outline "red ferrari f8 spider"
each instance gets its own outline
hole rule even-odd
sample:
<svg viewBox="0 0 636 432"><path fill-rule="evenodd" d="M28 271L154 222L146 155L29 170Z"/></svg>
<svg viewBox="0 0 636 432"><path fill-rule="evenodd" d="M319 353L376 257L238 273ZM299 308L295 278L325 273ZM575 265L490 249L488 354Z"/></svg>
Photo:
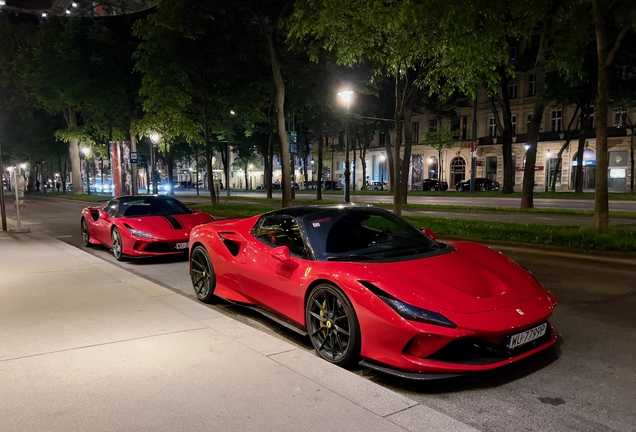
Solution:
<svg viewBox="0 0 636 432"><path fill-rule="evenodd" d="M418 229L388 211L370 206L350 205L289 207L245 219L219 220L193 229L190 240L190 273L194 289L200 301L211 302L217 296L255 309L291 328L308 335L317 352L327 361L344 366L356 363L387 373L414 379L439 378L501 367L544 350L556 342L558 336L548 321L556 304L555 298L525 269L499 252L470 241L439 242L431 232Z"/></svg>
<svg viewBox="0 0 636 432"><path fill-rule="evenodd" d="M146 196L124 196L112 199L99 207L87 207L81 213L81 230L84 246L101 244L111 249L115 258L120 261L126 257L145 257L175 254L182 254L188 250L190 233L193 227L215 220L211 215L190 209L179 201L170 197L150 195Z"/></svg>

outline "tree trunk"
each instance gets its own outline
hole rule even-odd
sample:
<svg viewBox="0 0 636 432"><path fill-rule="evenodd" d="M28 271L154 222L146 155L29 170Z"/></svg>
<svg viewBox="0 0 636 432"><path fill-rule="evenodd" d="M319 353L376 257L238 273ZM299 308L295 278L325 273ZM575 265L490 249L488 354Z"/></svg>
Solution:
<svg viewBox="0 0 636 432"><path fill-rule="evenodd" d="M203 114L203 127L205 147L205 154L207 177L208 187L210 198L211 204L216 205L217 201L216 197L216 193L213 180L212 154L210 141L208 120L207 113L207 106L205 106ZM229 188L229 185L226 186Z"/></svg>
<svg viewBox="0 0 636 432"><path fill-rule="evenodd" d="M608 167L607 132L608 96L609 90L607 70L602 64L601 57L599 57L598 84L598 92L595 107L596 111L595 118L596 144L596 165L595 188L595 207L593 223L594 228L597 232L602 233L607 232L609 228L608 178L607 177Z"/></svg>
<svg viewBox="0 0 636 432"><path fill-rule="evenodd" d="M385 149L387 157L386 167L388 167L387 177L382 181L386 181L389 191L393 191L394 167L392 146L391 137L389 127L387 122L383 122L382 126L385 136Z"/></svg>
<svg viewBox="0 0 636 432"><path fill-rule="evenodd" d="M403 173L401 173L401 159L400 150L402 138L402 130L403 122L401 118L401 113L396 113L395 120L395 142L393 148L394 153L393 156L393 172L394 176L392 179L392 185L394 198L393 207L393 213L398 216L401 216L401 208L402 200L401 196Z"/></svg>
<svg viewBox="0 0 636 432"><path fill-rule="evenodd" d="M270 55L271 67L276 89L275 110L277 129L280 141L281 157L282 182L281 186L282 194L282 201L281 205L283 208L290 207L292 203L291 195L292 191L291 165L286 131L284 106L285 98L285 84L282 76L282 72L280 63L273 40L275 27L271 30L268 28L269 24L264 16L261 15L256 17L267 44Z"/></svg>
<svg viewBox="0 0 636 432"><path fill-rule="evenodd" d="M535 169L540 128L545 107L545 103L546 79L545 74L546 52L549 39L547 35L550 22L545 23L540 36L540 42L535 64L537 91L536 89L535 101L528 134L528 140L529 148L526 153L526 164L524 170L524 176L522 186L522 193L521 208L534 208L533 197L535 178Z"/></svg>
<svg viewBox="0 0 636 432"><path fill-rule="evenodd" d="M73 189L72 191L74 195L83 194L84 192L81 170L81 164L79 152L79 144L78 139L74 138L69 140L69 156L71 163L71 170ZM64 108L63 112L68 128L73 128L77 126L77 120L76 111L72 108Z"/></svg>

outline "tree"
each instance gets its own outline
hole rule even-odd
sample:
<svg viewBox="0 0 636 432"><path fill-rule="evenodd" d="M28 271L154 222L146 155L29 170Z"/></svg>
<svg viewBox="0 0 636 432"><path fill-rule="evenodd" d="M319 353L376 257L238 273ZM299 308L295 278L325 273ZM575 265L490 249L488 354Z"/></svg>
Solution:
<svg viewBox="0 0 636 432"><path fill-rule="evenodd" d="M597 153L595 187L595 194L594 229L600 233L608 232L609 228L608 175L607 121L609 98L609 69L628 30L636 25L636 12L631 1L614 2L609 6L604 2L597 0L592 0L597 48L598 62L598 76L595 123L597 148ZM608 40L608 31L615 29L619 31L613 40ZM612 27L607 27L607 21Z"/></svg>

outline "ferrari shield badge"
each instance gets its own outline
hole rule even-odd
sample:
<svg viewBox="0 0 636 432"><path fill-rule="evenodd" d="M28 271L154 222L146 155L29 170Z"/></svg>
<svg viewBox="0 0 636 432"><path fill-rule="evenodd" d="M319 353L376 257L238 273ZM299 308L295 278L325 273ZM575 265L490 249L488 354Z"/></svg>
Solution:
<svg viewBox="0 0 636 432"><path fill-rule="evenodd" d="M313 268L309 267L305 270L304 277L306 278L308 276L312 269Z"/></svg>

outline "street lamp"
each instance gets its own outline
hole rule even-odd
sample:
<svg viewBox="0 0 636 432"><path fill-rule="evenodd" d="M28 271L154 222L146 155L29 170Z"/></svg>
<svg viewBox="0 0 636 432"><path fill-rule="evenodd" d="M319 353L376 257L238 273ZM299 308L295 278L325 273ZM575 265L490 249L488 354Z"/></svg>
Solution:
<svg viewBox="0 0 636 432"><path fill-rule="evenodd" d="M380 162L380 175L381 173L380 182L381 190L383 190L384 176L384 164L386 157L383 153L379 156Z"/></svg>
<svg viewBox="0 0 636 432"><path fill-rule="evenodd" d="M350 90L346 90L338 93L338 94L342 99L345 104L347 109L345 114L346 122L345 129L346 127L346 148L345 167L345 171L344 173L345 177L344 200L346 203L350 202L350 173L349 150L349 138L348 123L350 112L350 105L351 97L354 92Z"/></svg>
<svg viewBox="0 0 636 432"><path fill-rule="evenodd" d="M91 195L90 187L89 170L88 160L88 156L90 152L90 148L88 147L82 147L81 150L85 157L86 180L87 188L87 195Z"/></svg>
<svg viewBox="0 0 636 432"><path fill-rule="evenodd" d="M158 190L156 172L156 166L155 149L157 145L161 139L161 135L155 131L150 134L150 139L152 144L150 149L151 161L151 182L153 190L152 193L154 194L158 194Z"/></svg>
<svg viewBox="0 0 636 432"><path fill-rule="evenodd" d="M550 159L552 155L551 150L550 152L549 148L546 154L546 158L545 167L546 173L545 178L546 176L545 192L548 192L549 184L551 180L550 163Z"/></svg>

